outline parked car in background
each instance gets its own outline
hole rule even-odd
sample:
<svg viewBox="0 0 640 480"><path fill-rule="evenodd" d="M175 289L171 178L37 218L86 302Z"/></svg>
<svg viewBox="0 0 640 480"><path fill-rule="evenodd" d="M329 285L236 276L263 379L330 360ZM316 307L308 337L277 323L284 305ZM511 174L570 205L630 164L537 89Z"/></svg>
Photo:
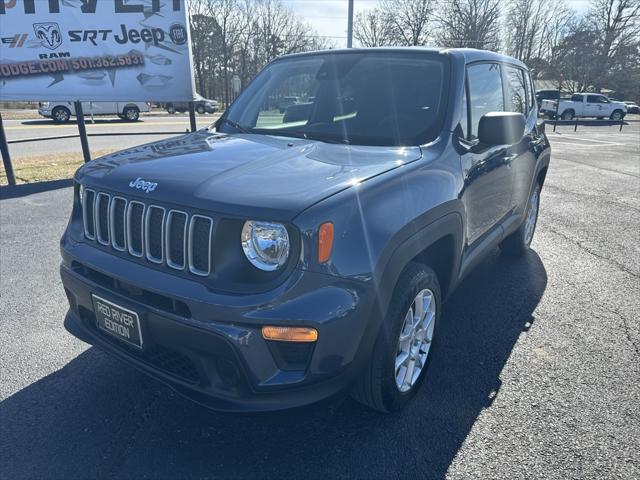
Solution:
<svg viewBox="0 0 640 480"><path fill-rule="evenodd" d="M627 107L625 103L611 101L605 96L600 94L586 93L573 94L570 99L550 100L543 100L541 104L540 111L543 115L553 118L557 114L563 120L571 120L575 118L595 117L599 119L608 118L615 121L621 120L627 112Z"/></svg>
<svg viewBox="0 0 640 480"><path fill-rule="evenodd" d="M218 104L216 100L208 99L205 98L200 95L196 95L196 100L194 101L195 107L195 111L200 114L210 113L214 113L218 111ZM171 114L175 114L177 112L183 113L189 111L189 102L169 102L165 104L166 111Z"/></svg>
<svg viewBox="0 0 640 480"><path fill-rule="evenodd" d="M540 106L543 100L557 100L563 97L567 93L556 90L538 90L535 95L538 105Z"/></svg>
<svg viewBox="0 0 640 480"><path fill-rule="evenodd" d="M149 102L82 102L82 109L85 116L91 115L96 116L116 115L123 120L132 122L138 120L141 112L149 112L151 107ZM71 117L76 115L75 102L61 102L43 101L38 104L38 112L41 116L52 119L57 123L65 123L69 121Z"/></svg>
<svg viewBox="0 0 640 480"><path fill-rule="evenodd" d="M627 108L627 113L634 114L640 114L640 106L634 102L627 101L623 102L626 104Z"/></svg>
<svg viewBox="0 0 640 480"><path fill-rule="evenodd" d="M73 210L61 244L61 275L69 306L65 326L72 334L173 387L178 392L210 408L229 411L275 410L295 407L349 392L362 403L385 413L406 406L424 382L430 388L429 371L447 362L432 363L433 356L448 352L435 346L440 342L443 302L479 263L499 247L505 254L524 257L522 266L531 263L530 251L551 151L543 126L539 121L528 67L514 58L474 49L385 48L332 50L292 55L273 60L247 87L211 128L108 155L80 168L74 178ZM295 121L274 112L273 104L265 101L281 92L314 98L314 108L295 108ZM483 362L493 361L489 350ZM439 379L451 374L440 370Z"/></svg>
<svg viewBox="0 0 640 480"><path fill-rule="evenodd" d="M280 112L281 113L285 113L288 107L300 103L299 97L295 96L286 96L282 98L278 104L278 108Z"/></svg>

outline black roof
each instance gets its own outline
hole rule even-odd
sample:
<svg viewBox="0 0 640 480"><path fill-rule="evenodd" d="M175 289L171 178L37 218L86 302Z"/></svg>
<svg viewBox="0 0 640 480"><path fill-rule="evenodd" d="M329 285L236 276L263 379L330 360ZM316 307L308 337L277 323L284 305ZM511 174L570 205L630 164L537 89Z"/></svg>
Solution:
<svg viewBox="0 0 640 480"><path fill-rule="evenodd" d="M354 53L379 52L387 52L402 51L400 52L415 51L430 52L432 53L464 57L465 64L480 61L493 61L513 64L527 69L525 64L518 60L512 57L494 52L486 50L467 48L437 48L417 46L414 47L376 47L343 49L322 50L298 53L286 55L279 58L286 58L312 55Z"/></svg>

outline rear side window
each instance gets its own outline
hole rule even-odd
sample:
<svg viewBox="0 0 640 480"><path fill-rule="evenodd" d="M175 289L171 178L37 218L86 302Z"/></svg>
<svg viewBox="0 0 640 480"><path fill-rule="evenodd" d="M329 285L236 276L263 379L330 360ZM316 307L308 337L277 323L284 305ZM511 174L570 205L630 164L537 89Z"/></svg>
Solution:
<svg viewBox="0 0 640 480"><path fill-rule="evenodd" d="M529 73L528 72L524 72L525 78L525 83L527 90L528 108L528 112L530 112L534 106L535 104L535 91L534 93L531 77Z"/></svg>
<svg viewBox="0 0 640 480"><path fill-rule="evenodd" d="M519 68L508 65L503 66L505 74L507 109L509 111L525 114L527 109L526 100L526 89L524 81L524 72Z"/></svg>
<svg viewBox="0 0 640 480"><path fill-rule="evenodd" d="M582 102L583 100L583 96L578 94L579 95L574 95L571 97L571 101L578 102Z"/></svg>
<svg viewBox="0 0 640 480"><path fill-rule="evenodd" d="M478 134L478 129L480 118L487 113L497 111L504 111L504 99L502 85L502 80L500 66L494 63L483 63L469 66L467 70L468 82L468 89L470 112L470 140L476 139Z"/></svg>

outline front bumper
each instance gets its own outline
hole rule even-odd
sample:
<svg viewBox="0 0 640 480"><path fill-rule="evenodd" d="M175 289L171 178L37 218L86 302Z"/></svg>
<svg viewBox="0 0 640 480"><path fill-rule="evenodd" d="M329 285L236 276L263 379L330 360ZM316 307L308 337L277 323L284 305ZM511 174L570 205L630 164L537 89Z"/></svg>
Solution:
<svg viewBox="0 0 640 480"><path fill-rule="evenodd" d="M172 387L178 392L207 407L223 411L264 411L290 408L316 402L348 389L370 354L377 331L372 290L367 283L298 270L293 273L290 280L274 291L261 295L237 296L211 292L197 282L152 270L111 255L84 243L72 243L66 235L62 241L61 277L70 305L64 325L70 333L120 359ZM145 344L142 352L96 329L92 293L139 313ZM264 325L311 326L318 330L318 341L311 345L311 352L293 353L298 362L290 362L291 351L282 352L276 342L268 342L261 337L260 328Z"/></svg>
<svg viewBox="0 0 640 480"><path fill-rule="evenodd" d="M49 109L40 108L38 111L39 115L44 116L42 117L50 118L51 116L51 110Z"/></svg>

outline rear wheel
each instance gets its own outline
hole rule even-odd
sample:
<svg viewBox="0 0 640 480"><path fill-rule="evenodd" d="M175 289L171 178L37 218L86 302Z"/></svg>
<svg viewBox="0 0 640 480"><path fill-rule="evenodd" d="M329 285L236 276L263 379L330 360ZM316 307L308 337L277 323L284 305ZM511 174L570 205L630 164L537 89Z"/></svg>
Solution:
<svg viewBox="0 0 640 480"><path fill-rule="evenodd" d="M615 110L615 111L611 113L610 118L611 120L618 121L622 120L623 116L624 116L622 110Z"/></svg>
<svg viewBox="0 0 640 480"><path fill-rule="evenodd" d="M139 118L139 111L137 107L126 107L123 111L123 115L126 121L134 122L138 120Z"/></svg>
<svg viewBox="0 0 640 480"><path fill-rule="evenodd" d="M198 114L204 114L205 112L205 107L201 105L198 105L196 109Z"/></svg>
<svg viewBox="0 0 640 480"><path fill-rule="evenodd" d="M561 119L564 120L569 121L573 119L575 115L573 110L565 110L561 115Z"/></svg>
<svg viewBox="0 0 640 480"><path fill-rule="evenodd" d="M65 107L56 107L52 112L52 119L57 123L65 123L69 122L71 115L70 110Z"/></svg>
<svg viewBox="0 0 640 480"><path fill-rule="evenodd" d="M384 412L398 411L405 406L415 394L423 381L431 361L432 348L440 316L440 288L436 274L432 269L421 264L410 263L401 275L393 294L387 313L379 332L371 359L351 394L358 401L374 409Z"/></svg>
<svg viewBox="0 0 640 480"><path fill-rule="evenodd" d="M176 112L176 110L174 106L172 105L168 105L167 108L167 112L170 114L175 114Z"/></svg>
<svg viewBox="0 0 640 480"><path fill-rule="evenodd" d="M540 184L536 183L528 202L527 209L524 220L518 229L503 240L500 247L503 252L510 255L517 256L524 255L529 249L534 235L538 217L541 188Z"/></svg>

